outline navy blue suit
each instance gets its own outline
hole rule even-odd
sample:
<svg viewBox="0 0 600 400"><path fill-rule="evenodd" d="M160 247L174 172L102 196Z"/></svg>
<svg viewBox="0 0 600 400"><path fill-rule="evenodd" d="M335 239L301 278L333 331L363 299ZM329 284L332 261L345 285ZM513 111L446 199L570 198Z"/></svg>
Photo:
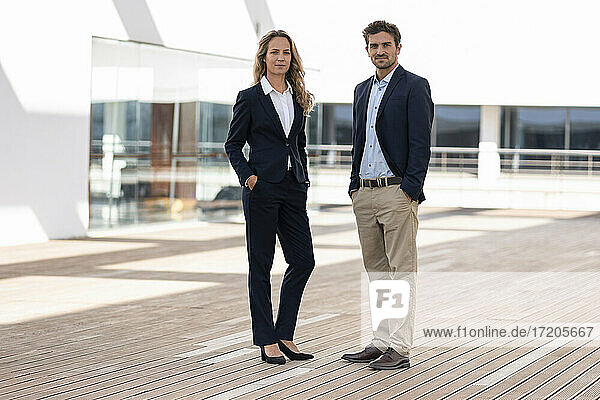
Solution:
<svg viewBox="0 0 600 400"><path fill-rule="evenodd" d="M387 164L395 176L402 177L401 189L413 199L418 199L419 203L425 200L423 186L430 157L430 137L434 111L429 85L427 80L403 69L398 65L387 87L378 110L375 129L381 149ZM367 109L373 76L357 85L354 92L353 113L353 140L351 181L349 187L349 194L359 188L359 174L365 143Z"/></svg>
<svg viewBox="0 0 600 400"><path fill-rule="evenodd" d="M256 175L262 180L273 183L278 183L283 179L287 169L287 156L291 156L291 163L295 178L300 183L308 183L305 125L305 119L302 109L294 98L294 120L288 138L286 138L281 122L269 95L265 95L259 83L239 93L233 109L233 115L225 148L232 166L238 175L242 187L249 176ZM250 151L248 161L243 155L241 151L246 141L249 145Z"/></svg>
<svg viewBox="0 0 600 400"><path fill-rule="evenodd" d="M254 345L264 345L276 343L278 339L293 340L297 317L303 291L315 265L311 234L306 209L308 178L306 147L305 120L302 109L294 98L294 119L287 138L276 110L269 95L265 95L259 83L239 93L233 109L233 115L225 147L226 152L243 188L242 201L246 224L246 236L249 266L248 281ZM270 273L273 261L276 235L278 237L288 266L282 281L277 319L274 324L271 299ZM250 175L255 175L259 178L252 191L244 185ZM250 151L248 160L243 156L242 149L245 143L249 143ZM291 162L291 169L288 169L288 155Z"/></svg>

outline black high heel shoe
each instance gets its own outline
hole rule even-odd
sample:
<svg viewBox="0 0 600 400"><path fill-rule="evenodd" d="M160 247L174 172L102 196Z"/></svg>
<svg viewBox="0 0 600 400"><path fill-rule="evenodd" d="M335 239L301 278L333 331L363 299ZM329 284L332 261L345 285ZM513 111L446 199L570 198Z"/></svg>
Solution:
<svg viewBox="0 0 600 400"><path fill-rule="evenodd" d="M278 345L281 352L285 354L289 359L295 361L311 359L315 357L311 354L305 353L297 353L288 348L281 340L278 340Z"/></svg>
<svg viewBox="0 0 600 400"><path fill-rule="evenodd" d="M260 346L261 352L261 360L266 362L270 364L281 364L279 365L285 364L286 360L283 356L277 356L273 357L267 356L263 346Z"/></svg>

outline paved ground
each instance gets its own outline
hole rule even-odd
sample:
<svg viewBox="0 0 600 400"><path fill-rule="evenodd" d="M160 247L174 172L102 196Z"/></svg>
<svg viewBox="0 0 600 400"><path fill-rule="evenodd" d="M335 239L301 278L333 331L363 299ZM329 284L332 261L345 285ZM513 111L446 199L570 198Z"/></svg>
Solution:
<svg viewBox="0 0 600 400"><path fill-rule="evenodd" d="M139 399L162 398L266 398L433 399L550 398L563 399L600 398L600 293L600 214L558 211L483 210L422 208L418 241L420 265L417 323L410 370L373 372L364 366L342 362L339 355L369 342L369 314L358 241L350 208L341 207L311 212L317 266L303 300L296 340L301 349L314 353L316 359L273 367L260 362L258 350L251 345L245 274L244 226L239 223L206 223L180 229L0 248L0 399L85 398ZM275 260L273 283L275 303L285 265L280 253ZM524 329L523 337L497 338L484 331ZM431 329L453 329L446 337L433 337ZM457 337L458 325L474 334Z"/></svg>

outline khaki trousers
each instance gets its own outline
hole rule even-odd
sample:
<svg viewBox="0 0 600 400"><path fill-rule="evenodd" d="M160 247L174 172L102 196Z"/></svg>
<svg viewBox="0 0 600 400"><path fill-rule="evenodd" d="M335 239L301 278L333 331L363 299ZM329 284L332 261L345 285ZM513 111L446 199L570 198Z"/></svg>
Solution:
<svg viewBox="0 0 600 400"><path fill-rule="evenodd" d="M404 280L410 284L410 295L408 303L408 312L404 318L395 318L385 319L377 326L373 326L373 345L382 350L391 347L401 354L408 355L413 345L416 296L417 257L416 238L418 223L418 201L410 202L398 184L389 186L372 188L362 187L352 195L353 210L356 218L364 265L370 282L376 280ZM375 305L371 303L371 311Z"/></svg>

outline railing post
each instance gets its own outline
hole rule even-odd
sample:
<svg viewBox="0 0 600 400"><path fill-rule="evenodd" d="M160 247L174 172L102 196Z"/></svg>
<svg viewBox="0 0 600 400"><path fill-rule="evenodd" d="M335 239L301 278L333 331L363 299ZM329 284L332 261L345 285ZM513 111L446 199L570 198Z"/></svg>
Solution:
<svg viewBox="0 0 600 400"><path fill-rule="evenodd" d="M498 147L500 143L501 113L500 106L485 105L480 107L480 125L478 150L478 164L477 168L478 180L479 184L491 184L500 177L500 157L498 151Z"/></svg>
<svg viewBox="0 0 600 400"><path fill-rule="evenodd" d="M516 151L513 155L512 162L512 172L514 173L518 173L519 169L520 159L519 155Z"/></svg>
<svg viewBox="0 0 600 400"><path fill-rule="evenodd" d="M492 142L479 142L478 163L478 179L480 183L493 183L500 175L500 158L496 143Z"/></svg>
<svg viewBox="0 0 600 400"><path fill-rule="evenodd" d="M447 154L446 152L442 152L441 159L441 166L442 172L447 172Z"/></svg>

